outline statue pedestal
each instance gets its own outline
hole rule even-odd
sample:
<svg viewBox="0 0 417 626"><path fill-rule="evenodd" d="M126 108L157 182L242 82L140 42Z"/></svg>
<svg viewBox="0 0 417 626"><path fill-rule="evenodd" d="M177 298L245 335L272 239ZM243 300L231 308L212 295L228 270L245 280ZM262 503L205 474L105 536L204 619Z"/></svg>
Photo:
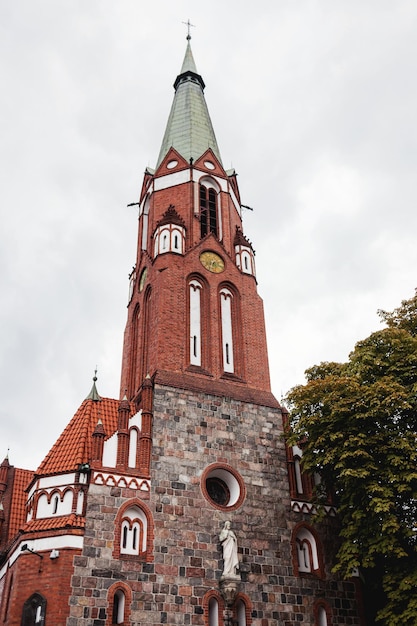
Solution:
<svg viewBox="0 0 417 626"><path fill-rule="evenodd" d="M239 590L240 584L240 576L236 575L238 576L232 578L230 577L227 578L221 577L219 584L221 594L228 608L232 606Z"/></svg>

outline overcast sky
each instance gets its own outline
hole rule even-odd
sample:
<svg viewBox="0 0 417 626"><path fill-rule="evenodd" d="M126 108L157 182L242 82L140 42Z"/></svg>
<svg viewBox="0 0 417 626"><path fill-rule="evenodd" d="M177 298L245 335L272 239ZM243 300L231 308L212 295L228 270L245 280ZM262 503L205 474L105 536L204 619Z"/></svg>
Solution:
<svg viewBox="0 0 417 626"><path fill-rule="evenodd" d="M279 398L295 385L304 382L304 369L323 360L345 361L355 342L381 327L376 309L393 309L415 292L417 261L417 151L417 3L413 0L213 0L209 2L117 0L0 0L1 151L0 307L0 458L10 449L10 460L15 466L35 469L90 390L96 364L99 394L118 398L123 330L126 318L129 273L135 261L137 211L125 205L138 200L145 166L155 166L174 93L172 85L180 70L186 46L186 27L181 23L191 18L193 58L206 84L205 94L225 168L237 169L243 203L255 208L244 213L244 231L255 247L259 290L265 305L273 393Z"/></svg>

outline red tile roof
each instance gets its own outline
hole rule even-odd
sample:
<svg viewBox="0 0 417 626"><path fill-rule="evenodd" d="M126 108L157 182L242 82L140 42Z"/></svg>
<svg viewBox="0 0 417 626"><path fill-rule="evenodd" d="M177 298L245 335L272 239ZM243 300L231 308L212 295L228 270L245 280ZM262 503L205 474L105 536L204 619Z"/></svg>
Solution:
<svg viewBox="0 0 417 626"><path fill-rule="evenodd" d="M85 518L82 516L74 514L70 514L70 515L31 520L23 526L23 531L26 533L38 532L48 530L56 530L68 528L75 529L84 529L85 525Z"/></svg>
<svg viewBox="0 0 417 626"><path fill-rule="evenodd" d="M108 439L117 429L119 399L101 398L100 402L89 399L84 400L80 407L44 459L35 473L38 476L56 474L75 470L80 464L90 462L91 458L92 435L100 418L106 435ZM134 411L132 407L132 415Z"/></svg>
<svg viewBox="0 0 417 626"><path fill-rule="evenodd" d="M27 497L25 490L33 475L33 471L15 468L11 468L13 470L13 482L11 498L11 504L10 508L7 538L8 540L12 539L25 522L26 518L26 508L25 508Z"/></svg>

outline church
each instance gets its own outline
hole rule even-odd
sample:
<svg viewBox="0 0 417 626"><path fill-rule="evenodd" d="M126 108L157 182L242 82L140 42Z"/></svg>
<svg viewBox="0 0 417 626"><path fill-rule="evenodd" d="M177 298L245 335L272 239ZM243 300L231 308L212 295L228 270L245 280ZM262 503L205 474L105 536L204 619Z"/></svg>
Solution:
<svg viewBox="0 0 417 626"><path fill-rule="evenodd" d="M118 400L100 396L95 375L90 392L35 472L13 467L6 456L0 467L0 623L9 626L193 625L198 626L364 626L359 577L341 581L332 571L338 536L337 512L330 498L323 521L315 523L312 496L315 479L302 473L300 447L287 448L283 435L289 417L271 392L262 299L258 295L254 248L242 226L242 208L236 172L224 168L204 96L205 85L194 61L188 34L184 61L174 84L175 93L155 169L146 168L138 201L137 257L131 276Z"/></svg>

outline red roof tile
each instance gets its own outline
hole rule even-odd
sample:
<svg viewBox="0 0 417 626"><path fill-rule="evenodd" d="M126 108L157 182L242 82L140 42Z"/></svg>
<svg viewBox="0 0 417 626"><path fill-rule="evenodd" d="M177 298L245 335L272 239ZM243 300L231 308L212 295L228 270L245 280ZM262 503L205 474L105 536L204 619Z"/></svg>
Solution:
<svg viewBox="0 0 417 626"><path fill-rule="evenodd" d="M30 533L48 530L56 530L68 528L77 529L75 528L83 529L85 526L85 517L75 514L71 514L66 516L51 517L42 519L37 519L27 522L23 527L23 531L26 533Z"/></svg>
<svg viewBox="0 0 417 626"><path fill-rule="evenodd" d="M79 464L91 462L92 435L100 418L106 435L108 439L117 429L119 400L106 398L102 398L99 402L89 399L85 400L44 459L37 470L35 475L51 475L76 470Z"/></svg>
<svg viewBox="0 0 417 626"><path fill-rule="evenodd" d="M13 482L9 515L7 539L12 539L25 522L26 518L26 508L25 508L27 497L25 490L33 475L33 471L15 468L11 468L13 470Z"/></svg>

